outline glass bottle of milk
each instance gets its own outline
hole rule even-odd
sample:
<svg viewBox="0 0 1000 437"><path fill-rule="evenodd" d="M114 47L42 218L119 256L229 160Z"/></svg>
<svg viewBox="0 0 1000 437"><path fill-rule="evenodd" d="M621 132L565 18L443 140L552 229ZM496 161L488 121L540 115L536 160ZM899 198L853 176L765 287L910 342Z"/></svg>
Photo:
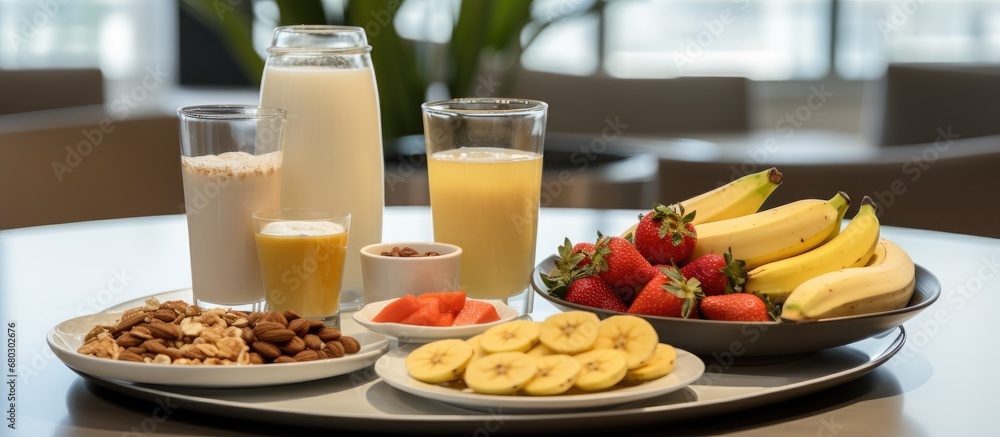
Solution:
<svg viewBox="0 0 1000 437"><path fill-rule="evenodd" d="M261 88L260 104L287 110L280 202L282 208L306 208L347 211L354 217L348 245L340 307L348 311L360 308L364 303L360 258L360 247L381 241L384 200L383 181L383 159L378 94L366 35L362 27L300 25L276 27L266 62Z"/></svg>

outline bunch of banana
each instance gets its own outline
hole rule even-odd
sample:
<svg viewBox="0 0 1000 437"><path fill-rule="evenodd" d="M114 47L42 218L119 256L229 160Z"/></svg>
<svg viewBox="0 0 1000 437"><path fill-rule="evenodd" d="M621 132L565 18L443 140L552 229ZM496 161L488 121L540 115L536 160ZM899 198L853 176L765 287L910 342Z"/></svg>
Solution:
<svg viewBox="0 0 1000 437"><path fill-rule="evenodd" d="M842 220L850 204L850 200L846 193L840 192L829 200L804 199L752 214L730 219L707 223L697 226L697 243L690 259L712 253L720 255L727 253L731 247L733 258L744 260L748 269L804 253L830 240L839 233Z"/></svg>
<svg viewBox="0 0 1000 437"><path fill-rule="evenodd" d="M551 316L541 323L520 320L499 324L466 341L451 339L429 343L410 352L405 361L409 373L415 379L434 384L462 379L473 392L488 394L502 394L555 395L564 393L574 387L585 392L608 389L623 381L649 381L673 372L677 352L669 345L659 343L658 336L648 321L635 316L614 316L602 321L592 312L572 311Z"/></svg>
<svg viewBox="0 0 1000 437"><path fill-rule="evenodd" d="M783 176L776 168L772 167L763 171L747 175L714 189L680 202L686 212L697 211L691 223L696 225L743 216L757 212L768 197L782 182ZM620 236L625 237L634 232L639 223L635 223Z"/></svg>
<svg viewBox="0 0 1000 437"><path fill-rule="evenodd" d="M901 247L891 241L881 238L878 243L870 260L863 266L845 268L811 278L795 288L783 304L782 318L791 321L811 320L893 310L904 307L910 299L914 291L915 283L915 267L913 261Z"/></svg>
<svg viewBox="0 0 1000 437"><path fill-rule="evenodd" d="M878 244L880 229L874 203L867 195L863 200L859 211L846 227L835 237L816 248L804 253L762 265L749 271L744 289L759 296L766 297L776 304L783 303L794 290L806 281L821 275L850 267L864 266L869 260Z"/></svg>

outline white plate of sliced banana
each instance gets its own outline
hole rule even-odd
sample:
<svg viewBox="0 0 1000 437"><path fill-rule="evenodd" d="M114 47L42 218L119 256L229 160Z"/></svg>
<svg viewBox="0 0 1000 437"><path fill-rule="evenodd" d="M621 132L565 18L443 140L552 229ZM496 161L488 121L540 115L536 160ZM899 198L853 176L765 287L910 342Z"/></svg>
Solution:
<svg viewBox="0 0 1000 437"><path fill-rule="evenodd" d="M497 409L522 412L600 408L660 396L683 388L700 378L705 369L704 363L693 354L659 342L655 330L644 320L634 316L621 316L600 320L591 312L568 312L551 316L542 322L518 320L496 325L482 334L467 340L445 339L422 345L408 345L389 352L375 363L375 372L390 386L413 395L467 408L482 410Z"/></svg>

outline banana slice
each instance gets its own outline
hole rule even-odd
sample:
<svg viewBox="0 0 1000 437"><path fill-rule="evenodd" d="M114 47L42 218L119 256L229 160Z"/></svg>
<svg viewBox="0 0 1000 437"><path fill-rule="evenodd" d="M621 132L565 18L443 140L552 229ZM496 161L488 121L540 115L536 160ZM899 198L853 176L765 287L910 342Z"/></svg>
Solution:
<svg viewBox="0 0 1000 437"><path fill-rule="evenodd" d="M591 349L597 339L601 320L593 312L577 311L571 311L550 316L542 323L539 335L539 342L557 353L574 355Z"/></svg>
<svg viewBox="0 0 1000 437"><path fill-rule="evenodd" d="M539 343L526 352L527 354L536 358L555 354L555 352L550 349L542 343Z"/></svg>
<svg viewBox="0 0 1000 437"><path fill-rule="evenodd" d="M628 370L627 365L626 352L616 349L595 349L573 356L581 365L580 373L575 383L576 388L586 391L596 391L609 388L622 381Z"/></svg>
<svg viewBox="0 0 1000 437"><path fill-rule="evenodd" d="M662 377L672 372L675 366L677 354L675 348L668 344L660 343L656 348L653 355L647 363L637 368L629 370L624 377L624 381L648 381Z"/></svg>
<svg viewBox="0 0 1000 437"><path fill-rule="evenodd" d="M627 354L627 363L628 369L634 369L641 366L650 359L659 342L658 336L652 325L643 318L627 315L625 316L614 316L604 319L601 323L594 349L619 349Z"/></svg>
<svg viewBox="0 0 1000 437"><path fill-rule="evenodd" d="M565 392L573 387L580 373L582 365L571 356L563 354L554 354L536 358L538 372L535 376L523 389L524 393L531 395L557 395Z"/></svg>
<svg viewBox="0 0 1000 437"><path fill-rule="evenodd" d="M531 349L538 341L538 337L540 329L540 324L532 321L522 320L515 320L490 327L482 334L483 338L480 340L480 344L485 351L490 354L502 352L509 352L514 351L525 352Z"/></svg>
<svg viewBox="0 0 1000 437"><path fill-rule="evenodd" d="M413 378L427 383L436 384L456 380L466 368L473 354L473 348L463 340L455 339L445 339L426 344L412 351L406 358L404 362L409 373Z"/></svg>
<svg viewBox="0 0 1000 437"><path fill-rule="evenodd" d="M473 354L470 360L471 361L484 357L489 354L481 347L482 334L480 334L470 338L466 340L466 343L470 345L473 350Z"/></svg>
<svg viewBox="0 0 1000 437"><path fill-rule="evenodd" d="M490 394L513 394L525 387L537 374L538 368L535 358L521 352L501 352L488 355L480 359L470 362L469 366L465 369L464 380L467 386L477 393Z"/></svg>

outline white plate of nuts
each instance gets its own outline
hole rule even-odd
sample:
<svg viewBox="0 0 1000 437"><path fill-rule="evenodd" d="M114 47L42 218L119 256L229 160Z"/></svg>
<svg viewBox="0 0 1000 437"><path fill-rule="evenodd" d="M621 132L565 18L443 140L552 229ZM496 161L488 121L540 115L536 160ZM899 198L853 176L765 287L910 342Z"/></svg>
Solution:
<svg viewBox="0 0 1000 437"><path fill-rule="evenodd" d="M149 297L144 304L124 310L114 310L75 318L62 323L48 332L47 341L56 356L72 369L98 377L132 382L178 386L222 388L255 387L303 382L342 375L370 366L390 348L387 338L376 333L360 332L345 335L338 330L291 313L259 312L248 314L220 309L204 310L179 300L161 302Z"/></svg>

